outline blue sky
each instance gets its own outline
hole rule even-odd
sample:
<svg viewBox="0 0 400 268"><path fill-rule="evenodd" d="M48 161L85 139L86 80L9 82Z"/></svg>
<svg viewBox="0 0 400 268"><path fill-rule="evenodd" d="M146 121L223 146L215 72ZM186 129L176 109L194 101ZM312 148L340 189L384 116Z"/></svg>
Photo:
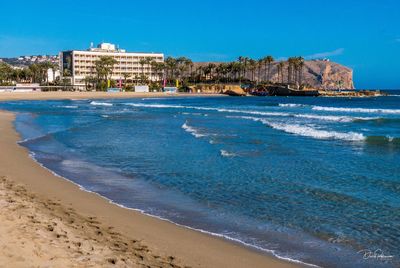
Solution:
<svg viewBox="0 0 400 268"><path fill-rule="evenodd" d="M194 61L231 61L242 55L257 58L267 55L272 55L276 58L301 55L308 58L324 56L354 69L354 77L357 88L400 88L400 0L338 0L334 1L314 0L264 0L231 1L223 0L181 1L87 0L83 1L19 0L1 2L2 10L0 21L0 57L8 57L33 54L55 54L62 50L87 48L91 42L97 43L102 41L113 42L130 51L144 51L163 52L167 55L191 57Z"/></svg>

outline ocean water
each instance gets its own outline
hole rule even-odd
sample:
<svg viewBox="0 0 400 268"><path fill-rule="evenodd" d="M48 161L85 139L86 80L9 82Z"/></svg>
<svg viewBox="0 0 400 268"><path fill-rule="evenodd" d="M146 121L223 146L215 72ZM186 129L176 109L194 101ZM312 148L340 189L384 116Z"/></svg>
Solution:
<svg viewBox="0 0 400 268"><path fill-rule="evenodd" d="M395 94L387 97L373 98L315 98L251 97L247 98L211 97L104 100L25 101L0 103L0 109L7 109L18 113L15 125L22 137L21 145L29 149L36 160L56 173L80 185L86 190L96 192L118 204L192 228L227 238L281 258L324 267L400 267L400 96ZM365 251L378 253L366 256Z"/></svg>

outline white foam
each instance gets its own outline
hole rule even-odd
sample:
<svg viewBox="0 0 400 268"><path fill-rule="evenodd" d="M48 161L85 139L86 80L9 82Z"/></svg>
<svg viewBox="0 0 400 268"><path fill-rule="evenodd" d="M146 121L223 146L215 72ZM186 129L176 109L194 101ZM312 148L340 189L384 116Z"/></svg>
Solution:
<svg viewBox="0 0 400 268"><path fill-rule="evenodd" d="M135 107L155 108L185 108L185 106L176 105L172 105L156 104L152 104L134 103L127 103L124 105L127 105Z"/></svg>
<svg viewBox="0 0 400 268"><path fill-rule="evenodd" d="M200 113L194 113L182 112L182 115L191 115L200 116L204 114ZM206 116L205 114L204 116Z"/></svg>
<svg viewBox="0 0 400 268"><path fill-rule="evenodd" d="M199 130L193 127L188 125L186 120L186 122L182 125L182 129L183 129L187 132L193 135L193 136L197 138L206 137L207 135L199 133Z"/></svg>
<svg viewBox="0 0 400 268"><path fill-rule="evenodd" d="M77 109L79 107L77 106L71 105L68 105L64 106L57 106L61 108L73 109Z"/></svg>
<svg viewBox="0 0 400 268"><path fill-rule="evenodd" d="M182 109L189 109L200 110L213 111L231 113L237 113L252 114L256 115L273 116L290 116L290 113L272 112L255 111L243 110L231 109L219 108L205 107L193 106L171 105L159 104L155 104L133 103L127 103L126 105L134 106L134 107L155 108L161 108Z"/></svg>
<svg viewBox="0 0 400 268"><path fill-rule="evenodd" d="M100 106L112 106L114 105L110 103L100 102L93 101L89 104L91 105Z"/></svg>
<svg viewBox="0 0 400 268"><path fill-rule="evenodd" d="M136 107L155 108L185 109L204 110L211 111L215 111L223 113L231 113L257 115L265 116L288 117L292 116L293 117L310 119L314 119L326 121L343 122L351 122L355 120L372 120L377 118L375 117L362 117L340 116L327 115L305 114L298 114L279 112L269 112L249 110L228 109L224 108L201 107L195 106L170 105L160 104L154 104L132 103L127 104L128 105ZM300 104L281 104L284 105L302 105ZM189 113L181 113L184 114L191 114ZM208 116L205 113L204 116Z"/></svg>
<svg viewBox="0 0 400 268"><path fill-rule="evenodd" d="M314 119L326 121L343 122L352 122L356 120L373 120L378 118L376 117L361 117L341 116L325 115L307 114L295 114L294 117L310 119Z"/></svg>
<svg viewBox="0 0 400 268"><path fill-rule="evenodd" d="M251 120L255 121L260 122L272 128L283 131L287 133L318 139L334 139L350 141L365 141L365 137L362 133L348 132L342 132L323 130L315 128L309 125L292 124L280 123L272 122L262 118L243 116L239 117L239 118Z"/></svg>
<svg viewBox="0 0 400 268"><path fill-rule="evenodd" d="M279 107L289 107L291 108L302 107L306 105L300 104L295 104L291 103L281 104L280 102Z"/></svg>
<svg viewBox="0 0 400 268"><path fill-rule="evenodd" d="M333 107L316 106L315 105L312 109L312 110L321 111L341 112L349 112L368 113L375 113L394 114L400 114L400 109L384 109L356 108Z"/></svg>
<svg viewBox="0 0 400 268"><path fill-rule="evenodd" d="M311 114L297 114L293 116L295 117L309 119L314 119L327 121L342 122L350 122L354 121L354 118L345 116L326 116Z"/></svg>
<svg viewBox="0 0 400 268"><path fill-rule="evenodd" d="M284 131L290 133L302 136L310 137L318 139L337 139L349 141L362 141L366 139L363 134L352 132L341 132L322 130L316 129L312 127L303 125L293 124L271 123L269 123L270 126L276 129Z"/></svg>
<svg viewBox="0 0 400 268"><path fill-rule="evenodd" d="M233 157L237 156L237 154L230 152L229 152L225 150L220 150L221 156L226 157Z"/></svg>

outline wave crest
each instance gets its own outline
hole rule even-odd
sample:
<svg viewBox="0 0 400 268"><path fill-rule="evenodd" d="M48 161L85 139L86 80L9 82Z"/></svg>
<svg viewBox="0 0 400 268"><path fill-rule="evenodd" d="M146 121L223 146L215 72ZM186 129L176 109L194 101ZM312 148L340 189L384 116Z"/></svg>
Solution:
<svg viewBox="0 0 400 268"><path fill-rule="evenodd" d="M199 130L191 126L189 126L187 121L182 125L182 129L184 129L184 130L192 135L197 138L206 137L207 135L200 133Z"/></svg>
<svg viewBox="0 0 400 268"><path fill-rule="evenodd" d="M306 106L302 104L286 103L284 104L280 103L279 102L279 107L287 107L294 108L299 107L303 107Z"/></svg>
<svg viewBox="0 0 400 268"><path fill-rule="evenodd" d="M311 109L313 110L320 111L340 112L349 112L368 113L374 113L393 114L400 114L400 109L383 109L363 108L353 108L335 107L315 106Z"/></svg>
<svg viewBox="0 0 400 268"><path fill-rule="evenodd" d="M90 105L99 106L113 106L113 104L109 103L101 102L94 101L90 102Z"/></svg>
<svg viewBox="0 0 400 268"><path fill-rule="evenodd" d="M229 152L225 150L220 150L220 152L221 156L226 157L231 157L229 158L236 157L237 155L237 154L230 152Z"/></svg>
<svg viewBox="0 0 400 268"><path fill-rule="evenodd" d="M242 116L237 118L247 119L262 123L270 127L284 132L301 136L309 137L317 139L334 139L350 141L365 141L365 137L362 133L348 132L342 132L332 131L317 129L313 127L307 125L293 124L279 123L271 122L265 119L261 118L253 117Z"/></svg>

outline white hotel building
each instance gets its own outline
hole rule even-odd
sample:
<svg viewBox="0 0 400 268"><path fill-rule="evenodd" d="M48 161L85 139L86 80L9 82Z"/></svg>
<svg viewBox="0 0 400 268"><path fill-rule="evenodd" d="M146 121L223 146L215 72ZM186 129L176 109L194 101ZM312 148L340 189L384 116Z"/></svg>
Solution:
<svg viewBox="0 0 400 268"><path fill-rule="evenodd" d="M60 53L61 73L63 79L69 79L72 86L84 89L86 77L96 77L95 63L101 56L112 56L117 62L114 67L111 79L117 81L124 80L124 75L125 73L129 75L128 80L133 80L143 74L147 76L149 80L160 80L162 74L156 72L149 64L141 65L140 62L143 59L149 58L153 61L158 62L164 62L164 54L160 53L132 53L115 47L115 45L107 43L100 43L96 49L92 47L85 51L76 50L68 51L64 51Z"/></svg>

